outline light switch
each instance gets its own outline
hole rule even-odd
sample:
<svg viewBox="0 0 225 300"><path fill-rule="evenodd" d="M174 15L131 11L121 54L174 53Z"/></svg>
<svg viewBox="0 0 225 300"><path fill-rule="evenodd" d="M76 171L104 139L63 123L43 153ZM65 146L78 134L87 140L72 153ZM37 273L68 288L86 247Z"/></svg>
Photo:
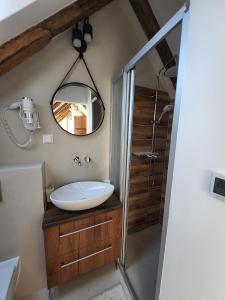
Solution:
<svg viewBox="0 0 225 300"><path fill-rule="evenodd" d="M225 201L225 173L222 173L214 172L212 175L210 190L210 192L215 198L220 199Z"/></svg>
<svg viewBox="0 0 225 300"><path fill-rule="evenodd" d="M43 144L53 144L54 142L53 138L53 134L43 134Z"/></svg>

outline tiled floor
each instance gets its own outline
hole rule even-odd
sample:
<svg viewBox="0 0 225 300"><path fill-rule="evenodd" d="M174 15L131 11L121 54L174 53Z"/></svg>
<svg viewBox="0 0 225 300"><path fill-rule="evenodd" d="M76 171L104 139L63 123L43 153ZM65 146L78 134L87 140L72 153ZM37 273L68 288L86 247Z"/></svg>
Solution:
<svg viewBox="0 0 225 300"><path fill-rule="evenodd" d="M154 300L155 288L157 272L159 253L161 234L161 225L156 225L128 236L127 272L128 277L139 300ZM94 297L120 283L122 284L126 293L128 299L130 299L121 277L119 270L115 270L115 264L111 264L97 270L81 276L66 284L56 289L55 300L90 300ZM22 300L49 300L46 291L42 291L33 296L32 298Z"/></svg>
<svg viewBox="0 0 225 300"><path fill-rule="evenodd" d="M55 300L90 300L94 297L100 294L106 290L115 286L120 283L124 286L124 290L128 300L129 300L129 296L122 280L120 272L115 268L115 264L110 264L106 266L98 269L94 271L78 277L77 278L62 286L57 288L55 292ZM49 300L47 291L43 290L33 295L34 296L22 300Z"/></svg>
<svg viewBox="0 0 225 300"><path fill-rule="evenodd" d="M114 287L108 290L93 298L93 300L115 300L127 300L126 296L124 292L124 290L121 284L119 284Z"/></svg>
<svg viewBox="0 0 225 300"><path fill-rule="evenodd" d="M112 287L120 283L121 278L120 277L119 271L116 270L114 264L112 264L99 269L90 273L81 276L67 284L64 285L58 289L58 294L56 298L58 300L88 300L101 293L107 289Z"/></svg>
<svg viewBox="0 0 225 300"><path fill-rule="evenodd" d="M161 235L161 225L156 225L146 229L130 235L128 237L127 267L126 271L129 279L137 296L139 300L154 300L157 275Z"/></svg>

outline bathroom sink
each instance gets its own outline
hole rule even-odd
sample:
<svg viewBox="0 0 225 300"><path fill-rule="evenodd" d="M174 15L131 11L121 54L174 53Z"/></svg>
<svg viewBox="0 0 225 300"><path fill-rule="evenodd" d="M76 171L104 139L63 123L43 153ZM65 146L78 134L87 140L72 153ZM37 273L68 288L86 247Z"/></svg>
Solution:
<svg viewBox="0 0 225 300"><path fill-rule="evenodd" d="M97 206L101 204L107 200L112 194L114 190L114 186L108 183L103 182L91 181L86 181L82 182L78 182L69 184L61 187L57 189L51 193L50 198L51 202L57 207L64 210L75 211L83 210L92 208Z"/></svg>

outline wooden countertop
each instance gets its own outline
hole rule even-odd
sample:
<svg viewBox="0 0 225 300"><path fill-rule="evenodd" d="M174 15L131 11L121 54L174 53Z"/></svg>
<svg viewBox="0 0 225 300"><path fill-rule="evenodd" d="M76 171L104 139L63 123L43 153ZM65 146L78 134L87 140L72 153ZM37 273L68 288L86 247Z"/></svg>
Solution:
<svg viewBox="0 0 225 300"><path fill-rule="evenodd" d="M43 229L49 227L54 226L71 221L92 216L109 211L119 208L122 208L122 205L118 198L114 193L109 199L99 206L96 207L88 210L78 211L68 211L62 210L54 206L53 204L49 203L46 210L44 214L42 226Z"/></svg>

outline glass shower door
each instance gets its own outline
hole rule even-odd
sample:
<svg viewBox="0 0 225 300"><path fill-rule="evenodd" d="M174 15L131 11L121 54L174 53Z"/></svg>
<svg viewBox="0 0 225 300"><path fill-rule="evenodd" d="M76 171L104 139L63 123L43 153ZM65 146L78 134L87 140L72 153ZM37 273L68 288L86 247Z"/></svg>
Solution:
<svg viewBox="0 0 225 300"><path fill-rule="evenodd" d="M128 203L127 199L129 191L130 163L131 151L131 139L133 120L133 108L135 84L135 68L127 72L122 73L117 79L113 81L112 87L111 108L111 135L110 158L110 179L115 188L116 193L123 205L123 214L122 237L121 257L120 260L122 266L125 266L127 230L127 223Z"/></svg>
<svg viewBox="0 0 225 300"><path fill-rule="evenodd" d="M121 184L120 186L121 160L121 133L122 113L121 115L122 107L122 103L123 83L123 79L122 75L113 80L112 85L111 105L110 136L110 168L109 177L111 182L115 187L115 191L116 195L120 198L120 190Z"/></svg>

